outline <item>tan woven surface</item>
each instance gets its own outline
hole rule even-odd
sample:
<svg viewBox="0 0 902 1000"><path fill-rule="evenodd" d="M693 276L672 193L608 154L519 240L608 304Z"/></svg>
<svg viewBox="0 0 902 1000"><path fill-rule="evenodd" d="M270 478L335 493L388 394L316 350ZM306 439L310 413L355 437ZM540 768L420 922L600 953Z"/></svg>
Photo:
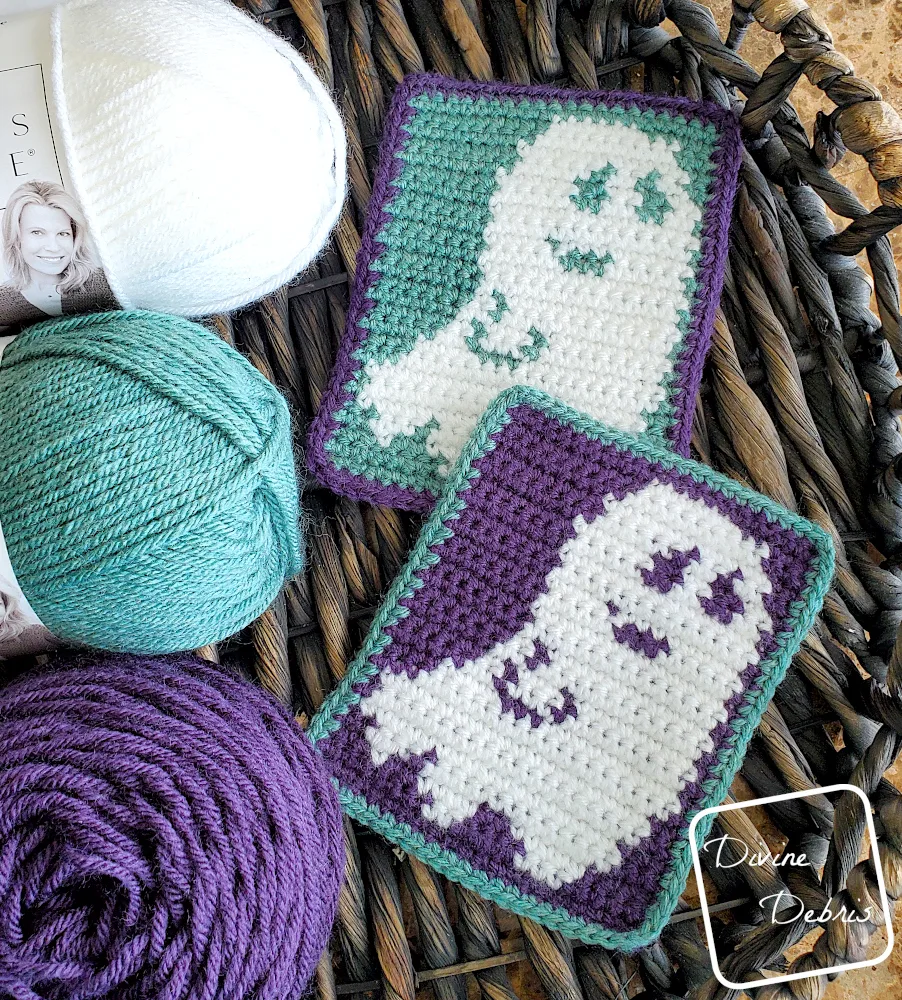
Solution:
<svg viewBox="0 0 902 1000"><path fill-rule="evenodd" d="M898 0L814 0L810 6L823 20L830 31L837 49L849 57L858 72L876 86L893 107L902 110L902 3ZM869 209L878 205L877 193L867 165L859 156L848 156L833 169L833 175L852 190ZM751 28L742 48L743 55L757 70L763 70L781 51L780 40L756 24ZM832 105L822 92L803 79L793 91L792 100L809 131L818 111L829 112ZM730 0L711 0L709 5L722 32L728 29L732 8ZM902 268L902 231L897 229L890 236L897 268Z"/></svg>
<svg viewBox="0 0 902 1000"><path fill-rule="evenodd" d="M740 0L717 21L693 0L668 0L666 5L646 0L302 0L245 0L245 6L296 43L339 98L351 142L350 200L331 247L295 288L232 320L221 319L219 329L285 390L298 412L299 434L319 404L339 338L387 100L404 71L431 67L456 76L642 89L738 103L748 142L733 229L733 249L693 437L697 457L817 520L833 534L839 551L838 576L816 630L797 657L750 750L734 794L764 794L849 780L866 789L876 806L890 894L902 894L902 795L883 778L902 744L902 656L891 656L902 611L902 435L896 415L902 408L898 361L902 354L898 277L887 234L902 221L902 120L802 0ZM324 998L365 992L388 1000L541 997L581 1000L682 996L705 1000L730 996L713 980L705 945L688 896L659 944L631 957L584 947L493 909L350 824L348 877L332 953L321 965L317 989ZM310 522L310 570L244 638L221 654L242 659L263 684L293 704L303 722L341 676L418 525L407 516L342 500L310 483L305 496ZM823 877L798 887L814 902L863 908L874 902L874 875L861 855L861 823L841 798L801 810L770 809L747 833L804 843L825 864ZM733 977L757 978L760 969L800 971L863 958L879 949L879 927L870 923L857 935L835 922L813 942L810 925L764 926L754 902L737 905L719 934ZM775 870L760 870L719 886L723 896L747 900L781 885ZM818 977L791 989L779 985L761 992L762 1000L820 999L830 984ZM805 106L806 78L824 91ZM866 249L874 286L857 264ZM743 59L746 32L758 73ZM798 93L802 119L783 100ZM755 18L774 34L756 40ZM837 179L853 178L861 200ZM830 218L845 232L833 238ZM836 109L814 121L814 111Z"/></svg>
<svg viewBox="0 0 902 1000"><path fill-rule="evenodd" d="M844 3L816 0L810 5L824 20L838 49L848 55L858 71L877 87L893 107L902 108L902 64L898 55L902 49L902 4L897 0L848 0ZM824 1000L881 1000L902 995L902 947L901 943L882 966L847 972L828 987ZM879 201L867 164L859 158L849 156L834 168L833 175L852 190L868 208L874 209ZM756 69L761 70L781 52L780 40L755 24L743 44L743 55ZM820 91L803 80L794 90L792 99L803 122L812 123L818 111L830 112L830 103ZM722 31L726 33L732 12L730 0L712 0L710 7ZM898 229L889 234L897 269L902 270L902 230ZM902 765L897 763L886 776L897 787L902 788ZM902 908L898 908L894 922L895 937L902 942ZM885 948L886 934L881 930L874 935L874 948L878 953ZM861 264L867 269L866 255L861 253Z"/></svg>

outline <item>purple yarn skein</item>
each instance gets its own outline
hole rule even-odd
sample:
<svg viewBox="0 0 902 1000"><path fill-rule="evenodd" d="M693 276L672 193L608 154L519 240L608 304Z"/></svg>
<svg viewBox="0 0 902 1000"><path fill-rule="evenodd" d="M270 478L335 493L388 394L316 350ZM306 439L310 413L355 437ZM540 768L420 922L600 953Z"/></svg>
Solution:
<svg viewBox="0 0 902 1000"><path fill-rule="evenodd" d="M315 752L288 712L262 691L219 668L187 655L163 658L113 655L75 659L24 675L0 691L0 996L24 1000L295 1000L301 996L326 945L335 914L344 865L343 831L336 795Z"/></svg>

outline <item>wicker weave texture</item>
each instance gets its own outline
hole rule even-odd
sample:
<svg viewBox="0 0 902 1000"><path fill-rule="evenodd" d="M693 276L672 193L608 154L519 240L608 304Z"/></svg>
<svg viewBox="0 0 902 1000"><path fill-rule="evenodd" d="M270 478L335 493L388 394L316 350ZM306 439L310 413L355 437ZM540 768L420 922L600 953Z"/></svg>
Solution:
<svg viewBox="0 0 902 1000"><path fill-rule="evenodd" d="M832 534L838 549L838 574L823 611L754 738L734 794L748 798L851 780L871 795L879 820L881 855L891 897L902 894L902 797L883 777L902 743L902 646L893 653L902 612L902 464L899 285L887 234L902 222L902 120L833 46L829 33L802 0L739 0L725 40L707 9L691 0L660 2L604 0L313 0L246 0L248 9L297 44L338 97L350 136L350 200L331 246L300 283L219 327L288 395L296 411L299 443L322 397L340 335L388 99L403 74L428 68L462 79L633 89L711 99L740 113L746 144L725 286L693 432L694 456L814 520ZM688 899L658 944L629 958L574 944L529 922L496 910L348 823L349 866L333 951L322 963L317 987L323 997L363 993L407 1000L432 993L439 1000L482 994L487 1000L542 995L590 1000L637 996L728 997L712 976L706 945ZM341 676L420 525L414 517L341 499L310 481L306 497L311 539L310 569L251 630L253 673L307 719ZM851 800L822 798L772 808L760 831L745 814L726 814L720 829L750 840L778 832L825 864L823 879L797 879L791 890L819 906L828 901L863 911L877 895L872 866L858 860L864 822ZM785 885L777 868L734 878L709 870L722 900L740 900L719 944L725 973L735 980L791 965L781 955L813 929L811 924L763 925L755 900ZM877 926L834 924L790 966L794 972L863 958ZM863 156L877 184L880 207L871 212L830 173L843 156ZM741 56L742 41L753 18L780 38L783 52L760 75ZM814 143L789 100L803 75L837 106L813 125ZM768 1000L824 996L827 979L804 982L800 995L778 985L758 994ZM675 38L659 24L666 15L680 34ZM838 235L830 219L850 220ZM873 282L861 266L865 251Z"/></svg>
<svg viewBox="0 0 902 1000"><path fill-rule="evenodd" d="M293 0L245 0L241 5L296 44L339 100L350 139L350 198L331 245L299 283L234 318L219 317L216 328L286 393L295 413L298 446L320 403L340 336L387 103L395 84L408 72L430 69L462 79L544 83L583 88L627 88L713 100L740 113L746 143L724 291L693 429L694 456L821 524L837 543L838 572L820 617L764 717L733 790L741 798L852 781L870 795L875 808L888 893L902 896L902 796L884 777L902 744L902 645L896 639L902 613L902 400L899 283L887 234L902 223L902 119L833 46L829 33L803 0L737 0L726 39L705 7L688 0ZM555 1000L613 1000L630 996L716 998L735 997L716 983L693 906L685 900L659 943L631 957L580 945L488 905L347 822L348 864L333 948L320 964L315 990L323 1000L345 995L504 1000L544 995ZM305 493L310 551L307 571L239 641L205 654L243 661L251 673L306 720L341 677L420 525L413 516L348 501L309 481ZM865 823L849 796L773 806L757 828L746 813L726 813L720 829L750 842L777 834L825 865L823 878L796 874L790 888L818 909L825 903L879 912L873 867L858 858ZM722 930L723 971L733 979L756 979L761 968L800 971L864 958L877 924L834 924L790 964L781 956L813 928L802 920L782 927L763 924L755 900L784 887L788 877L772 866L708 874L736 919ZM842 156L863 156L877 185L880 207L871 212L830 172ZM753 19L779 36L783 51L760 75L741 57L742 40ZM791 92L804 75L837 107L813 123L813 142L791 103ZM825 977L759 991L761 1000L821 999L829 983ZM263 177L259 183L280 184L291 198L291 178ZM837 234L826 208L849 223ZM659 26L666 15L679 32L676 38ZM860 264L864 249L874 284Z"/></svg>

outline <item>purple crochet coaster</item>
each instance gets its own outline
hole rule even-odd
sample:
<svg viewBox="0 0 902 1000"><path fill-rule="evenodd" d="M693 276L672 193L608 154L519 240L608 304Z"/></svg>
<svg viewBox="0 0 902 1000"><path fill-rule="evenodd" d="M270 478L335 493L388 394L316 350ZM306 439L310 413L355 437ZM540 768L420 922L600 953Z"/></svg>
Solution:
<svg viewBox="0 0 902 1000"><path fill-rule="evenodd" d="M452 878L506 907L587 942L618 948L639 948L660 934L676 904L691 866L688 825L697 810L721 803L769 699L813 621L832 576L834 552L823 530L696 462L605 427L530 388L515 388L501 395L481 422L345 680L315 719L309 732L334 775L345 811Z"/></svg>
<svg viewBox="0 0 902 1000"><path fill-rule="evenodd" d="M314 475L341 495L428 512L480 417L498 393L519 383L541 389L599 420L687 454L693 409L719 295L741 144L734 115L712 104L637 94L468 83L423 74L409 77L398 87L385 129L380 165L357 266L346 336L311 436L308 460Z"/></svg>

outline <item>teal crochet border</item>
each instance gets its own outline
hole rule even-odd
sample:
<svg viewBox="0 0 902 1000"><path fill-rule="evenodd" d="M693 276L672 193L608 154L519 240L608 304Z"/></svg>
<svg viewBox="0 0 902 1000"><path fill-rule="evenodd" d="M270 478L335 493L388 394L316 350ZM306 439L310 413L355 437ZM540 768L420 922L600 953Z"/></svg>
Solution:
<svg viewBox="0 0 902 1000"><path fill-rule="evenodd" d="M353 686L379 672L372 662L392 641L385 631L410 613L400 604L424 584L420 574L441 559L435 550L454 534L450 525L466 506L466 492L480 473L471 465L495 447L492 436L510 421L510 409L527 404L591 438L628 450L648 460L689 475L808 538L818 555L807 577L802 597L791 606L789 619L796 621L793 629L780 635L778 648L761 663L763 683L742 705L733 724L733 740L720 752L715 772L702 786L706 795L697 809L685 817L688 823L698 811L721 804L743 759L750 740L796 649L810 630L833 576L834 554L830 538L821 528L715 471L644 440L611 429L538 390L518 386L498 396L480 422L449 477L446 490L423 529L404 569L397 577L374 620L365 643L344 678L312 721L308 734L314 744L336 730L347 711L361 700ZM659 936L676 906L692 865L691 849L688 836L677 842L657 900L638 929L619 933L588 922L488 875L444 848L426 841L423 835L335 782L345 812L451 879L510 910L577 939L611 949L631 951L648 945ZM715 820L713 815L700 822L696 835L703 840Z"/></svg>

